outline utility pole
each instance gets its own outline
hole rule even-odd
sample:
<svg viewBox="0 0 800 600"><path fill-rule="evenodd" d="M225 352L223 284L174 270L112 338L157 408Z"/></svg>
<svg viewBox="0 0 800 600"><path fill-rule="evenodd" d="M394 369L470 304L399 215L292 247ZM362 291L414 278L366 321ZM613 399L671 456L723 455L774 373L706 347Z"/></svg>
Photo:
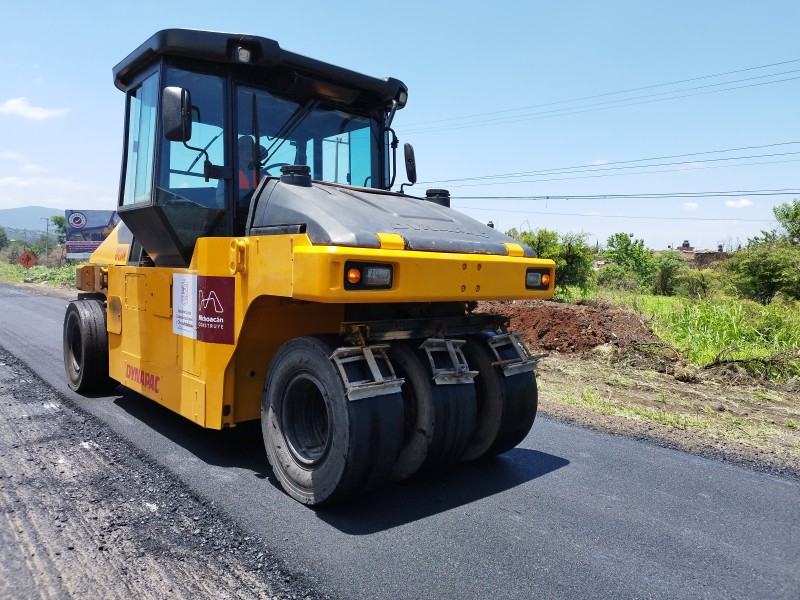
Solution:
<svg viewBox="0 0 800 600"><path fill-rule="evenodd" d="M42 217L40 218L46 221L46 228L45 249L45 257L46 259L49 253L48 251L49 235L49 230L50 218L48 217Z"/></svg>

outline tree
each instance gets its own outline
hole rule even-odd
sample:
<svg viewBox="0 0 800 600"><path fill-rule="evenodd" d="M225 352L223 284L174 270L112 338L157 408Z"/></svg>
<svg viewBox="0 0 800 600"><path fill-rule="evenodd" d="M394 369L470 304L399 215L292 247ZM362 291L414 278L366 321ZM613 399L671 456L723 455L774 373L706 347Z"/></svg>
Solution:
<svg viewBox="0 0 800 600"><path fill-rule="evenodd" d="M568 233L561 236L561 255L563 259L563 266L556 272L556 284L563 288L567 286L577 286L581 288L586 288L592 280L593 274L594 250L588 241L588 234L578 234Z"/></svg>
<svg viewBox="0 0 800 600"><path fill-rule="evenodd" d="M6 232L4 228L0 226L0 251L4 248L9 245L9 240Z"/></svg>
<svg viewBox="0 0 800 600"><path fill-rule="evenodd" d="M541 258L549 258L555 260L561 253L559 246L559 233L545 229L538 229L531 231L525 231L519 234L519 241L533 249L537 256Z"/></svg>
<svg viewBox="0 0 800 600"><path fill-rule="evenodd" d="M57 241L58 244L64 244L66 240L66 220L65 216L56 215L51 217L51 223L55 226Z"/></svg>
<svg viewBox="0 0 800 600"><path fill-rule="evenodd" d="M685 261L680 253L676 251L667 251L659 254L653 258L653 274L652 278L653 292L658 295L673 295L679 281L679 273L686 268Z"/></svg>
<svg viewBox="0 0 800 600"><path fill-rule="evenodd" d="M613 262L636 275L641 283L646 283L652 275L653 269L653 252L645 247L643 239L634 239L633 234L621 233L616 233L608 238L606 254Z"/></svg>
<svg viewBox="0 0 800 600"><path fill-rule="evenodd" d="M734 253L726 264L726 268L732 276L734 285L742 296L765 304L770 302L779 293L795 299L800 299L800 246L784 242L773 245L763 244L752 244Z"/></svg>
<svg viewBox="0 0 800 600"><path fill-rule="evenodd" d="M787 233L790 243L794 245L800 245L800 198L796 198L791 202L784 203L773 208L773 212L776 218Z"/></svg>
<svg viewBox="0 0 800 600"><path fill-rule="evenodd" d="M588 287L592 279L593 273L593 249L587 240L588 234L577 234L569 233L563 234L545 229L539 229L531 231L515 232L517 240L533 249L538 257L552 260L556 263L555 283L562 290L569 286Z"/></svg>

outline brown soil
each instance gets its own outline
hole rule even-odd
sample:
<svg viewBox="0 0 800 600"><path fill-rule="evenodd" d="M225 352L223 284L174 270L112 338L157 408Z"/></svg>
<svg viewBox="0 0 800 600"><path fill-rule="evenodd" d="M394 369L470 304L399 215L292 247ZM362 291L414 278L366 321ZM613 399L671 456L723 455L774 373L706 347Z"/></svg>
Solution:
<svg viewBox="0 0 800 600"><path fill-rule="evenodd" d="M481 302L475 311L501 314L509 318L512 330L524 333L524 338L533 351L546 351L550 354L539 365L540 409L545 414L601 430L642 438L702 455L748 464L759 469L800 476L800 381L777 384L754 379L732 364L706 370L687 363L676 350L656 337L632 310L595 301L567 304L545 301Z"/></svg>
<svg viewBox="0 0 800 600"><path fill-rule="evenodd" d="M508 302L486 302L479 304L477 311L504 315L510 319L512 330L525 332L526 341L532 348L568 353L586 352L603 344L612 344L622 347L659 342L658 338L643 326L637 314L629 309L601 302L586 302L575 304L565 304L546 301L512 301Z"/></svg>

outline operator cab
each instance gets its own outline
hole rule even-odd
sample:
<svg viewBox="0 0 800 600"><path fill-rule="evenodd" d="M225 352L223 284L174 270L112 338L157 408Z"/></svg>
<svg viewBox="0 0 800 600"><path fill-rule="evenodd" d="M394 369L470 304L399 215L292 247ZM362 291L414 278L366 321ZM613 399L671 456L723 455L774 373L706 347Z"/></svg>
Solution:
<svg viewBox="0 0 800 600"><path fill-rule="evenodd" d="M115 85L126 93L126 126L118 213L135 238L129 262L169 267L188 267L197 237L244 235L251 198L261 178L281 175L281 166L307 165L313 180L381 189L390 189L390 123L395 110L406 105L407 87L397 79L376 79L283 50L277 42L264 38L212 32L171 29L157 33L114 68Z"/></svg>

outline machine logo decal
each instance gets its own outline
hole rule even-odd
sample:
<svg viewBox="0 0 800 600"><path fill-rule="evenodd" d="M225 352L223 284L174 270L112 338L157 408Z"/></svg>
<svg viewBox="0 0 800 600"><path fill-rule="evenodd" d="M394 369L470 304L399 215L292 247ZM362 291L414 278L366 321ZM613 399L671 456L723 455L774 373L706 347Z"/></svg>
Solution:
<svg viewBox="0 0 800 600"><path fill-rule="evenodd" d="M234 344L235 313L234 308L235 278L231 277L187 275L177 274L173 276L173 333L206 342L228 344Z"/></svg>
<svg viewBox="0 0 800 600"><path fill-rule="evenodd" d="M137 367L126 363L126 378L134 382L139 384L143 387L151 390L156 393L159 393L159 386L161 377L143 370Z"/></svg>

